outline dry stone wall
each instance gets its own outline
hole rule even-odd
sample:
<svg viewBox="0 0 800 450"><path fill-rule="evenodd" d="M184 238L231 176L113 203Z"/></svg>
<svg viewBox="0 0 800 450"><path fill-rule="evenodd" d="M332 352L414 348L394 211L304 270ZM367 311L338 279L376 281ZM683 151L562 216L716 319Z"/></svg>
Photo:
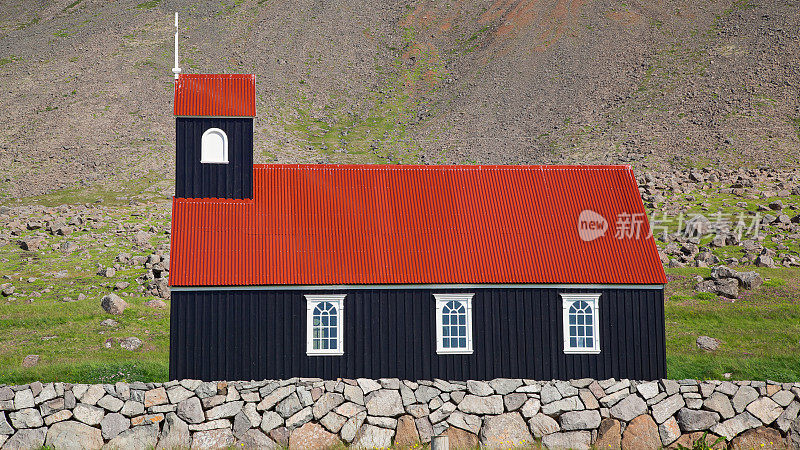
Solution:
<svg viewBox="0 0 800 450"><path fill-rule="evenodd" d="M536 440L548 448L610 448L643 449L689 445L706 431L710 440L723 435L731 448L800 448L800 383L669 380L638 382L625 379L553 381L545 382L516 379L459 382L350 379L327 381L316 379L292 379L276 381L214 382L186 380L163 383L123 383L96 385L58 383L0 386L0 447L5 448L141 448L277 448L326 448L344 444L359 448L409 447L441 434L448 435L451 448L531 446Z"/></svg>

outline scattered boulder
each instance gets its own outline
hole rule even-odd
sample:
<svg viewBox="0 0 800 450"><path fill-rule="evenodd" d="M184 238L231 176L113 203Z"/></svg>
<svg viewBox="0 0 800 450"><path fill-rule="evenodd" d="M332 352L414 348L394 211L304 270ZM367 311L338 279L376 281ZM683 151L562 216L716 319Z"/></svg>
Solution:
<svg viewBox="0 0 800 450"><path fill-rule="evenodd" d="M120 340L120 347L130 351L134 351L138 349L142 346L142 342L139 338L135 337L128 337Z"/></svg>
<svg viewBox="0 0 800 450"><path fill-rule="evenodd" d="M125 301L115 294L111 293L103 297L101 301L101 306L107 313L115 315L122 315L127 305Z"/></svg>
<svg viewBox="0 0 800 450"><path fill-rule="evenodd" d="M145 306L155 309L162 309L167 307L167 305L163 300L156 298L154 298L144 303Z"/></svg>
<svg viewBox="0 0 800 450"><path fill-rule="evenodd" d="M25 368L29 368L33 367L37 365L40 359L39 355L26 355L22 362L22 367Z"/></svg>
<svg viewBox="0 0 800 450"><path fill-rule="evenodd" d="M712 337L706 336L699 336L696 341L697 347L702 350L712 352L710 351L715 351L719 348L721 344L720 340Z"/></svg>

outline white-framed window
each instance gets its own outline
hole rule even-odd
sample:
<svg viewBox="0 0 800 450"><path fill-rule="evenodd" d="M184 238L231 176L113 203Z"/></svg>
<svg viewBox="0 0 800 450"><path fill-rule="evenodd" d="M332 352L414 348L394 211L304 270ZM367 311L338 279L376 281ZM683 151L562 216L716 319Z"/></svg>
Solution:
<svg viewBox="0 0 800 450"><path fill-rule="evenodd" d="M563 319L564 353L591 354L600 353L598 313L600 293L561 293L562 301Z"/></svg>
<svg viewBox="0 0 800 450"><path fill-rule="evenodd" d="M226 133L222 130L218 128L208 128L203 134L201 140L201 163L216 164L228 164L228 139Z"/></svg>
<svg viewBox="0 0 800 450"><path fill-rule="evenodd" d="M456 294L435 294L437 349L437 354L473 354L472 309L472 303L473 293L458 293Z"/></svg>
<svg viewBox="0 0 800 450"><path fill-rule="evenodd" d="M306 295L307 305L307 356L332 356L344 354L342 334L343 328L343 315L345 294L339 295Z"/></svg>

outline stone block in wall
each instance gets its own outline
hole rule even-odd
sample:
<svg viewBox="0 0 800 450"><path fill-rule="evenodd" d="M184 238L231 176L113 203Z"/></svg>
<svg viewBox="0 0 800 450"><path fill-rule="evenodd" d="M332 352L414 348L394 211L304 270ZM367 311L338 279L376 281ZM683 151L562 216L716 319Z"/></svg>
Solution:
<svg viewBox="0 0 800 450"><path fill-rule="evenodd" d="M719 422L720 415L715 412L698 410L694 410L687 408L682 408L677 413L676 417L681 428L684 432L701 431L708 430Z"/></svg>
<svg viewBox="0 0 800 450"><path fill-rule="evenodd" d="M549 449L559 449L587 450L590 448L591 440L591 433L587 431L572 431L568 432L560 432L547 435L542 438L542 444Z"/></svg>
<svg viewBox="0 0 800 450"><path fill-rule="evenodd" d="M405 412L399 392L398 390L379 389L369 393L365 398L365 404L369 415L378 416L397 416L401 415Z"/></svg>
<svg viewBox="0 0 800 450"><path fill-rule="evenodd" d="M644 414L635 418L626 426L622 436L621 444L623 449L656 449L661 447L661 439L657 425L650 415Z"/></svg>
<svg viewBox="0 0 800 450"><path fill-rule="evenodd" d="M479 436L482 445L492 448L523 446L533 444L534 440L525 421L519 413L514 412L485 417Z"/></svg>

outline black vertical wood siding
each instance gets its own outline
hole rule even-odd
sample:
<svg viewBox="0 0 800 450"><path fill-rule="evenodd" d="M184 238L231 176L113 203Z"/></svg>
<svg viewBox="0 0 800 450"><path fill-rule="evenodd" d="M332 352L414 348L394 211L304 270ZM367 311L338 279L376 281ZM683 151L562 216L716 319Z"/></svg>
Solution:
<svg viewBox="0 0 800 450"><path fill-rule="evenodd" d="M176 173L175 196L179 198L219 198L238 199L253 198L253 118L213 118L179 117L176 120ZM212 127L222 129L228 137L228 164L201 164L201 140L203 132Z"/></svg>
<svg viewBox="0 0 800 450"><path fill-rule="evenodd" d="M323 379L397 377L403 379L490 379L500 377L539 379L604 378L656 379L666 377L663 291L659 289L595 289L540 289L400 290L296 291L173 291L171 305L170 379L237 380L318 377ZM346 293L344 313L344 356L306 356L306 293ZM473 355L437 355L433 292L473 292ZM599 314L601 354L593 355L563 354L562 292L601 292Z"/></svg>

